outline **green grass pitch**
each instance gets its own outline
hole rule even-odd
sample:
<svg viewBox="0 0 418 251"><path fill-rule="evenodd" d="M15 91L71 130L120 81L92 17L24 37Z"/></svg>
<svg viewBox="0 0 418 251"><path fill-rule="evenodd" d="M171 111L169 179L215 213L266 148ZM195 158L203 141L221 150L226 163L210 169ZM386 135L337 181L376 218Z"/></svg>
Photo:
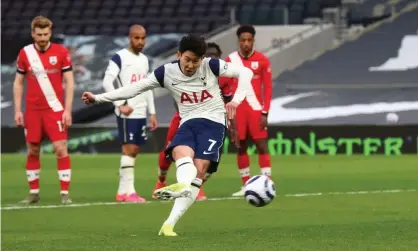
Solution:
<svg viewBox="0 0 418 251"><path fill-rule="evenodd" d="M271 204L263 208L251 207L244 199L232 200L227 198L241 186L234 155L224 156L220 169L203 188L210 198L226 198L222 200L196 202L175 227L179 237L158 237L157 232L170 211L172 204L155 201L148 204L96 205L100 202L113 202L117 187L119 155L72 155L73 172L71 190L71 196L77 207L44 208L49 205L59 205L59 187L54 156L46 155L42 157L41 188L41 208L13 209L17 202L26 196L28 190L24 168L25 156L3 154L1 162L2 251L128 251L132 250L163 251L213 251L310 250L326 251L359 250L391 251L400 250L418 250L418 156L389 157L379 156L358 156L272 157L273 175L278 195ZM157 155L140 155L136 163L136 187L139 193L149 199L156 180ZM252 157L252 174L258 173L257 157ZM175 182L175 172L172 168L169 173L169 183Z"/></svg>

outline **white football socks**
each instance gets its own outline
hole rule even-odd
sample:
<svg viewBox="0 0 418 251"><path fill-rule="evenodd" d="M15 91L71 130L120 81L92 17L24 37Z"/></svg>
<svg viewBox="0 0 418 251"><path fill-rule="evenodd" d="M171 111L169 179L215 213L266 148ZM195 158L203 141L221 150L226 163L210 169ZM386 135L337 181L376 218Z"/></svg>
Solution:
<svg viewBox="0 0 418 251"><path fill-rule="evenodd" d="M136 191L134 185L134 174L135 158L129 157L131 156L122 155L120 163L120 167L119 171L120 177L118 192L118 194L122 195L123 194L128 194L136 193Z"/></svg>
<svg viewBox="0 0 418 251"><path fill-rule="evenodd" d="M176 161L177 170L176 174L178 183L182 183L190 187L191 185L192 197L176 198L172 209L168 218L164 223L165 224L173 225L174 226L177 222L195 201L199 191L202 184L202 179L196 178L197 170L193 163L193 159L189 157L184 157Z"/></svg>
<svg viewBox="0 0 418 251"><path fill-rule="evenodd" d="M176 176L178 183L182 183L188 185L190 185L194 178L196 177L197 173L197 169L194 165L193 159L190 157L185 157L178 159L175 163L177 168L176 175Z"/></svg>

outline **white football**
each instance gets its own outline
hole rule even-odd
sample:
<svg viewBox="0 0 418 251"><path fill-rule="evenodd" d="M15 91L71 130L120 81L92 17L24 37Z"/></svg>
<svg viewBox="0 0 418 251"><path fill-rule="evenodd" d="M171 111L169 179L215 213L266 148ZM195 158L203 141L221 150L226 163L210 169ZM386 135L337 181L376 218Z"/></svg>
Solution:
<svg viewBox="0 0 418 251"><path fill-rule="evenodd" d="M276 195L275 186L274 182L266 175L257 175L250 178L246 183L244 188L245 194L245 199L252 205L256 207L262 207L267 205L273 200Z"/></svg>

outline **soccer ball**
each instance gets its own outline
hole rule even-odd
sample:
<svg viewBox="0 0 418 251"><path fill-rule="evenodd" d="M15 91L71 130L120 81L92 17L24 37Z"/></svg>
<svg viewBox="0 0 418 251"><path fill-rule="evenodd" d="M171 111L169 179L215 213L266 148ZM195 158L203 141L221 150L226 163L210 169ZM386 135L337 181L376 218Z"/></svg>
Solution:
<svg viewBox="0 0 418 251"><path fill-rule="evenodd" d="M245 194L245 199L252 205L256 207L262 207L267 205L273 200L276 195L275 186L274 182L266 175L257 175L250 178L246 183L244 188Z"/></svg>

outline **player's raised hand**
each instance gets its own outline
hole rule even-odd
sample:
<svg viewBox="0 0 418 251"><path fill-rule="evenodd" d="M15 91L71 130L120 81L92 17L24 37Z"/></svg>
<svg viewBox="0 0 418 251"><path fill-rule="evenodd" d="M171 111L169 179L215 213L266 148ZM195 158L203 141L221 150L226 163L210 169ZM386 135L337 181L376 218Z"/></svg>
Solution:
<svg viewBox="0 0 418 251"><path fill-rule="evenodd" d="M230 102L225 105L225 106L227 114L227 119L230 120L234 120L236 115L236 110L239 104L233 101Z"/></svg>
<svg viewBox="0 0 418 251"><path fill-rule="evenodd" d="M24 123L23 114L22 112L16 112L15 115L15 119L14 117L15 123L18 126L24 127Z"/></svg>
<svg viewBox="0 0 418 251"><path fill-rule="evenodd" d="M95 95L93 93L89 92L84 92L82 95L82 99L85 104L91 104L95 103Z"/></svg>
<svg viewBox="0 0 418 251"><path fill-rule="evenodd" d="M62 124L66 131L72 124L72 113L69 111L65 110L63 113L62 118Z"/></svg>
<svg viewBox="0 0 418 251"><path fill-rule="evenodd" d="M156 116L153 114L149 116L150 123L151 127L150 130L152 131L156 130L158 126L158 122Z"/></svg>

